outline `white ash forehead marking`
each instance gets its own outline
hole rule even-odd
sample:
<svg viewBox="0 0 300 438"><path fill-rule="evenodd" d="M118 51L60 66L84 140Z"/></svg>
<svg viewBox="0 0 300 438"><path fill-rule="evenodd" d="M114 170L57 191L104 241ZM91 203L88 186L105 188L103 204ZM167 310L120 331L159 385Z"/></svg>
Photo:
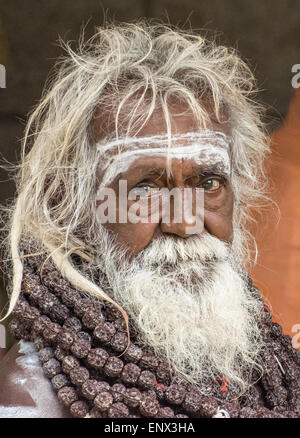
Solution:
<svg viewBox="0 0 300 438"><path fill-rule="evenodd" d="M126 172L136 159L142 156L151 156L193 160L196 164L200 165L204 162L207 164L217 164L221 171L229 176L230 172L230 163L229 150L230 140L228 136L222 132L216 131L205 130L201 132L191 132L184 134L173 135L170 142L177 145L169 147L169 139L167 135L162 135L143 137L134 137L115 140L108 142L103 141L97 144L97 148L101 154L101 168L105 171L100 187L102 188L110 183L121 173ZM118 153L111 153L118 146ZM182 145L183 140L186 144Z"/></svg>
<svg viewBox="0 0 300 438"><path fill-rule="evenodd" d="M117 147L129 147L132 149L139 148L155 144L159 145L168 144L169 138L167 134L161 135L156 135L140 137L127 137L111 140L109 140L106 138L98 142L96 146L97 150L101 152L101 155ZM175 142L186 140L208 140L217 142L219 146L223 146L224 148L228 148L231 141L231 138L223 132L220 131L204 130L200 132L187 132L189 133L170 135L170 141Z"/></svg>
<svg viewBox="0 0 300 438"><path fill-rule="evenodd" d="M204 163L207 164L216 164L224 174L229 175L230 173L230 158L228 152L221 148L215 146L212 148L208 145L200 149L198 144L175 148L172 148L169 152L167 148L154 148L143 150L144 149L123 152L110 158L109 162L105 166L106 170L102 180L101 187L105 186L112 182L118 175L127 171L137 158L142 156L163 157L167 157L175 159L183 159L193 160L196 164L200 165Z"/></svg>
<svg viewBox="0 0 300 438"><path fill-rule="evenodd" d="M35 406L0 406L0 418L57 418L61 417L61 412L57 403L56 396L52 388L50 381L44 376L40 360L32 342L27 342L22 340L18 343L19 351L22 355L15 360L18 365L23 371L21 378L18 373L14 373L11 378L12 382L17 386L22 385L25 390L31 397Z"/></svg>

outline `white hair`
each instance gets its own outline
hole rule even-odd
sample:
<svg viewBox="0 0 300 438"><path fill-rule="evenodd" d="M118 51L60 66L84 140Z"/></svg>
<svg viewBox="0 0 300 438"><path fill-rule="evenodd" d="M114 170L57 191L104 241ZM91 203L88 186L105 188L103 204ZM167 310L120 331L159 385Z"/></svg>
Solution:
<svg viewBox="0 0 300 438"><path fill-rule="evenodd" d="M231 132L232 183L235 197L234 212L234 246L245 263L249 262L249 247L250 235L247 227L251 218L251 209L258 206L266 190L263 163L268 147L260 115L261 108L251 99L254 91L254 79L252 73L234 50L221 46L195 33L174 28L170 26L142 21L134 24L113 24L98 28L96 34L86 43L80 38L78 51L74 51L68 43L64 45L68 55L58 62L55 74L50 78L40 102L29 117L22 147L22 157L15 177L17 195L9 207L2 207L4 230L7 234L2 243L5 255L9 261L7 273L13 272L12 289L8 314L12 311L20 292L23 269L20 241L24 241L27 248L43 252L52 259L62 274L77 288L87 294L110 300L100 286L88 280L72 263L70 253L75 252L92 262L96 247L98 223L96 215L95 200L97 185L96 173L101 155L95 146L97 141L93 136L91 124L96 111L111 114L116 139L119 135L136 135L147 122L155 109L162 108L165 117L168 135L171 134L169 107L172 100L184 102L192 111L200 127L206 126L211 116L201 102L208 97L212 103L213 117L220 122L229 121Z"/></svg>
<svg viewBox="0 0 300 438"><path fill-rule="evenodd" d="M154 350L157 357L167 361L183 378L196 385L202 390L210 387L219 377L226 377L230 384L230 394L240 395L250 387L253 370L262 371L262 365L259 358L259 352L263 344L260 327L264 310L263 304L249 292L246 275L235 260L230 246L206 232L186 239L167 236L155 239L129 262L108 231L102 227L102 245L99 249L99 268L106 274L111 295L128 313L139 343Z"/></svg>

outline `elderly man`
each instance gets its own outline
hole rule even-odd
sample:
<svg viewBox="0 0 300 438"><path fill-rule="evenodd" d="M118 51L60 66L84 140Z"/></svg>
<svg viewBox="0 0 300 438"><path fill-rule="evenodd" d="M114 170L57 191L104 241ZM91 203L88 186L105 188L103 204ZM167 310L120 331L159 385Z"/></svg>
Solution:
<svg viewBox="0 0 300 438"><path fill-rule="evenodd" d="M129 418L142 417L160 418L223 417L300 417L300 358L289 337L282 334L246 271L251 264L251 236L247 230L253 208L257 208L266 190L263 163L268 147L260 118L260 109L250 98L253 91L252 73L234 52L195 35L161 25L140 24L101 27L94 38L76 53L67 46L68 54L48 92L29 119L17 182L18 194L12 208L8 209L7 272L10 277L8 314L14 314L9 328L19 341L1 363L1 416ZM24 151L28 143L32 142L30 151Z"/></svg>

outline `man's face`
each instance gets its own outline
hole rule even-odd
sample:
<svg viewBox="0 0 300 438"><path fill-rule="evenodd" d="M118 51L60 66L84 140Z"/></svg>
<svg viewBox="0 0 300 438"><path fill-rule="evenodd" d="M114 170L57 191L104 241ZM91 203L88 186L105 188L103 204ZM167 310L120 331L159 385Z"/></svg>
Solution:
<svg viewBox="0 0 300 438"><path fill-rule="evenodd" d="M109 166L99 168L98 179L99 185L104 182L106 187L112 188L116 196L116 222L105 224L115 235L119 244L125 247L129 253L136 255L151 243L154 239L168 235L181 238L186 238L192 235L187 231L191 224L190 219L187 212L183 212L182 220L178 221L171 210L169 221L161 221L161 208L159 220L134 223L127 220L124 224L119 222L120 181L125 181L127 186L127 193L135 193L139 197L145 198L158 189L179 189L182 193L186 187L194 190L200 187L204 200L203 230L226 242L232 242L232 215L234 198L230 180L230 161L229 144L227 149L219 144L222 134L230 135L228 125L211 122L209 127L205 130L199 130L191 111L181 105L177 104L172 107L171 114L171 130L175 140L170 142L173 153L170 164L171 176L167 172L168 164L167 157L164 151L166 147L166 128L164 116L161 110L156 110L148 122L138 134L139 145L128 144L122 147L122 151L116 147L107 152L110 157L118 156L118 160L115 164L115 171L107 176ZM94 118L93 130L96 138L100 140L103 135L103 118ZM199 133L201 138L193 139L193 133ZM130 208L134 201L129 199L127 206ZM190 213L196 214L196 204ZM209 138L200 135L209 132ZM97 206L101 205L101 201L97 200ZM195 195L192 201L195 205ZM101 143L99 149L101 154Z"/></svg>

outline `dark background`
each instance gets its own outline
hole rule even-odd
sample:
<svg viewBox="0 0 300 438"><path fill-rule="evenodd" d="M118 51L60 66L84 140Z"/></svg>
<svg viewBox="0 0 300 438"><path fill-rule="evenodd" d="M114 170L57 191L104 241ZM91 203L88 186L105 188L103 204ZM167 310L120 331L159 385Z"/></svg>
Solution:
<svg viewBox="0 0 300 438"><path fill-rule="evenodd" d="M15 163L20 154L20 143L25 125L26 115L39 100L46 78L57 57L63 53L58 44L58 37L76 42L82 25L86 24L86 36L94 34L95 26L103 24L105 14L108 18L122 21L130 21L145 17L157 18L170 23L205 31L212 35L217 32L218 42L237 48L243 58L252 67L258 82L260 100L267 105L267 120L270 133L279 126L287 111L289 101L294 91L291 85L291 65L300 63L300 0L101 0L10 0L0 0L0 63L6 67L6 88L0 89L0 164L4 164L3 158ZM14 185L5 171L0 168L0 204L6 203L14 197ZM6 299L4 285L0 286L0 305L1 310Z"/></svg>

